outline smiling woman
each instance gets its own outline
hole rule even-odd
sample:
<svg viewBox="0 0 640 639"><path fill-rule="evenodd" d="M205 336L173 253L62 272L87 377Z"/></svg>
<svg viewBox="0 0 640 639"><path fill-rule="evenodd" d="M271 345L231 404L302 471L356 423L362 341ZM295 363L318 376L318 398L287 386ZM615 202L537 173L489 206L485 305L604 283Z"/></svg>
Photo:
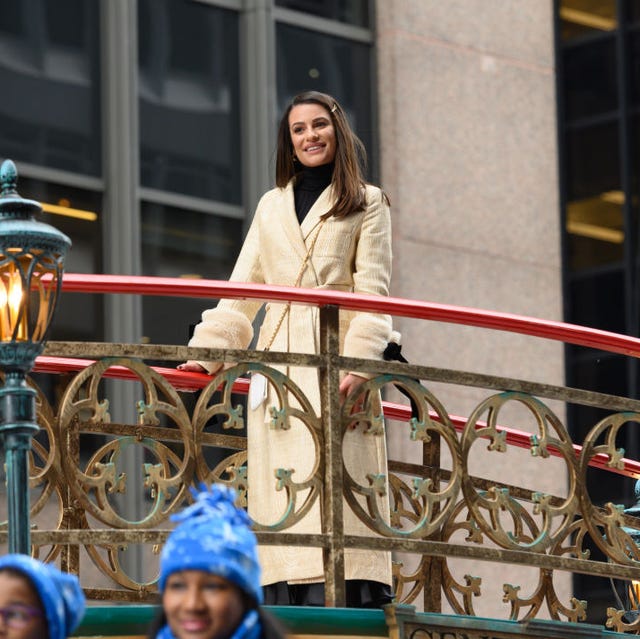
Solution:
<svg viewBox="0 0 640 639"><path fill-rule="evenodd" d="M208 489L204 485L199 493L194 493L195 503L173 518L179 524L168 538L161 555L158 587L162 596L162 610L149 635L150 639L278 639L284 635L274 620L260 609L263 597L255 536L249 526L249 518L245 512L234 505L235 492L225 486L215 485Z"/></svg>
<svg viewBox="0 0 640 639"><path fill-rule="evenodd" d="M330 164L335 159L336 145L335 131L328 112L323 106L316 103L303 103L293 107L289 114L289 124L290 134L293 145L293 151L297 160L306 167L312 167Z"/></svg>
<svg viewBox="0 0 640 639"><path fill-rule="evenodd" d="M277 136L275 187L262 196L230 280L235 281L343 291L385 296L389 293L391 270L391 225L389 201L382 189L364 181L365 148L351 127L345 111L334 97L313 90L295 96L282 114ZM292 395L282 399L260 374L252 376L247 423L248 460L248 513L256 523L267 526L276 524L289 511L285 491L279 490L273 474L279 469L294 469L297 486L309 481L314 472L313 440L304 422L296 416L303 408ZM268 545L260 548L266 603L272 605L325 605L323 549ZM257 349L314 353L319 345L319 318L314 308L297 305L270 303L266 307L257 342ZM253 325L262 302L253 300L221 300L217 307L205 311L188 345L208 348L247 349L253 338ZM391 555L386 551L345 550L346 606L377 608L391 602ZM393 329L389 315L340 311L340 354L347 357L382 360ZM359 468L361 484L368 484L367 476L387 475L385 436L371 436L363 424L345 435L342 450L346 468ZM283 370L308 399L314 413L320 417L320 395L317 369L290 365ZM287 528L287 532L320 533L323 525L318 499L299 522ZM359 389L365 380L361 373L344 372L339 388L341 402ZM345 530L351 535L370 535L369 529L345 505ZM179 369L217 374L223 367L222 362L187 361ZM286 414L287 428L268 427L274 411ZM389 503L387 497L379 499L382 516L389 519ZM308 496L308 487L296 493L302 504ZM380 400L378 394L371 398L374 413Z"/></svg>

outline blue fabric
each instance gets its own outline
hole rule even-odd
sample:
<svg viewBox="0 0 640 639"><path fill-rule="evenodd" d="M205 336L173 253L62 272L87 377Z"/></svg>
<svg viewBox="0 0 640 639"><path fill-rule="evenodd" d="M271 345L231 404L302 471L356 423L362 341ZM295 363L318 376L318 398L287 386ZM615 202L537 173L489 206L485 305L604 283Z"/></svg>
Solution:
<svg viewBox="0 0 640 639"><path fill-rule="evenodd" d="M244 510L235 506L235 491L225 486L216 483L209 488L202 483L199 491L191 490L196 502L170 518L179 523L169 536L163 548L160 559L159 591L163 593L167 577L174 572L185 570L202 570L224 578L234 583L253 598L257 604L262 604L263 596L260 579L261 573L257 551L257 540L250 527L250 518Z"/></svg>
<svg viewBox="0 0 640 639"><path fill-rule="evenodd" d="M9 568L16 570L24 574L33 584L43 604L49 632L49 639L66 639L78 626L84 614L86 602L84 594L80 586L78 578L74 575L62 572L55 567L22 554L11 554L0 557L0 569Z"/></svg>
<svg viewBox="0 0 640 639"><path fill-rule="evenodd" d="M262 633L258 612L254 609L247 613L232 636L228 639L259 639ZM157 634L155 639L177 639L170 629L168 625L164 625Z"/></svg>

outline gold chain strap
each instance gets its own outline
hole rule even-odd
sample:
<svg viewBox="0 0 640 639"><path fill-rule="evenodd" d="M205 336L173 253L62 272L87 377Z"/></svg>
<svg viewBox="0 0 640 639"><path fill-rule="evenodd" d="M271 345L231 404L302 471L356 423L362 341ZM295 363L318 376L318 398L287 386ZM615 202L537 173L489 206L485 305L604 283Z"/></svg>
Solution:
<svg viewBox="0 0 640 639"><path fill-rule="evenodd" d="M321 228L326 219L322 219L318 224L317 229L308 249L300 268L294 286L297 287L300 285L303 275L312 253L319 235ZM273 332L264 351L269 351L274 342L275 338L281 327L283 322L291 307L291 301L288 301L284 308Z"/></svg>

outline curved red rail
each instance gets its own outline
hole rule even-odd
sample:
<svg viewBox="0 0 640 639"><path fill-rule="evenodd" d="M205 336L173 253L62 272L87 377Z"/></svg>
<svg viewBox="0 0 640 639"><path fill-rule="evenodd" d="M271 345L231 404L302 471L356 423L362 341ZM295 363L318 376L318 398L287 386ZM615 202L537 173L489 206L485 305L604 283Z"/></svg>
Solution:
<svg viewBox="0 0 640 639"><path fill-rule="evenodd" d="M295 304L309 304L319 306L336 305L346 309L384 313L391 315L458 324L524 334L636 357L640 357L640 339L582 326L507 313L406 299L357 294L327 290L253 284L215 280L67 273L62 280L63 292L127 294L212 298L255 299L267 301L290 301ZM179 390L195 390L206 386L211 378L206 374L182 372L172 368L153 367ZM55 373L78 371L90 364L92 360L46 357L38 357L34 371ZM640 479L640 462L624 458L622 470L607 467L608 456L599 454L590 461L590 466ZM410 408L405 405L383 402L385 415L390 418L406 421L411 417ZM507 434L507 443L524 448L530 448L530 433L502 427ZM114 366L105 375L125 379L135 379L134 373L124 367ZM467 421L462 417L449 416L455 428L460 431ZM238 379L233 389L241 393L247 393L248 382ZM574 444L575 455L580 455L582 447ZM558 451L550 449L551 455L559 455Z"/></svg>
<svg viewBox="0 0 640 639"><path fill-rule="evenodd" d="M187 297L253 299L277 301L290 300L294 303L309 304L320 306L337 305L346 309L378 312L398 316L465 325L524 334L636 357L640 357L640 339L628 336L577 325L506 313L401 298L356 294L336 291L265 285L212 280L134 276L82 274L64 274L62 289L67 292L136 294Z"/></svg>

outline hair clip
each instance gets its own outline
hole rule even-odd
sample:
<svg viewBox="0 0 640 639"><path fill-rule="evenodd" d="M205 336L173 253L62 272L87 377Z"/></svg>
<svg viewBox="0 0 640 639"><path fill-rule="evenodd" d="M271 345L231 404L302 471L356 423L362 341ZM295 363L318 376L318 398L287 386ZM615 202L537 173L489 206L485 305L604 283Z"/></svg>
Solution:
<svg viewBox="0 0 640 639"><path fill-rule="evenodd" d="M331 109L331 113L335 113L336 112L338 107L336 103L334 103L333 107Z"/></svg>

